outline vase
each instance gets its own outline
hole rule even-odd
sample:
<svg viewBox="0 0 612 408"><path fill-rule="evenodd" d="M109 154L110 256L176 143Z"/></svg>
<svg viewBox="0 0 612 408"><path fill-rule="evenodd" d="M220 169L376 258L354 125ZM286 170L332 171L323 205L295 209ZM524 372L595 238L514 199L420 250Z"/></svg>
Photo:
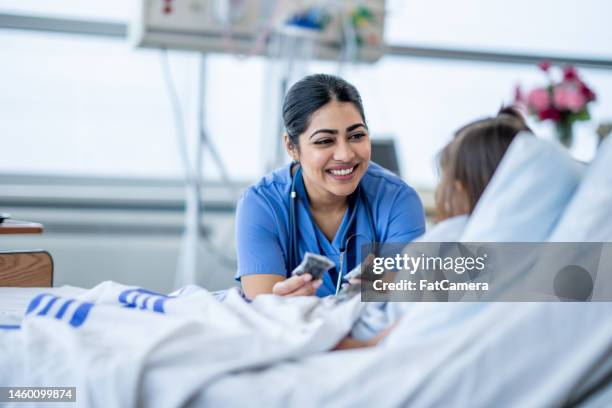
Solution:
<svg viewBox="0 0 612 408"><path fill-rule="evenodd" d="M573 140L573 127L571 123L567 121L560 121L556 123L557 138L565 147L570 148L572 144Z"/></svg>

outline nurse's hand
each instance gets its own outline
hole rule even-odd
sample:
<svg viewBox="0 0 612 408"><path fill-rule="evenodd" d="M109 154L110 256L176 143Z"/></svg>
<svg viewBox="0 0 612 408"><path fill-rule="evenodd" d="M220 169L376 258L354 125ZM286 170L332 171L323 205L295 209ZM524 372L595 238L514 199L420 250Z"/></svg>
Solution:
<svg viewBox="0 0 612 408"><path fill-rule="evenodd" d="M282 281L275 283L272 289L272 293L281 296L309 296L314 295L316 291L320 286L322 282L321 279L313 280L312 274L306 273L302 275L293 276Z"/></svg>

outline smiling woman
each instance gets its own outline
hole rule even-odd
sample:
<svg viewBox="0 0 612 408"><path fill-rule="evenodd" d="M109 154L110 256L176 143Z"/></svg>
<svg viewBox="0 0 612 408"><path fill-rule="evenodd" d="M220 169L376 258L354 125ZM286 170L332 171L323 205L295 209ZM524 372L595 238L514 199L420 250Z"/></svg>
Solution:
<svg viewBox="0 0 612 408"><path fill-rule="evenodd" d="M367 169L370 158L371 148L366 125L358 109L351 102L340 102L333 100L312 114L309 126L299 137L289 137L289 133L285 134L285 142L289 153L295 162L300 162L305 178L306 187L312 202L318 204L317 207L325 207L328 203L332 210L336 207L346 207L346 200L337 200L337 197L345 197L353 193L361 178ZM325 128L330 124L334 124L335 128Z"/></svg>
<svg viewBox="0 0 612 408"><path fill-rule="evenodd" d="M347 271L360 262L360 245L376 242L408 242L424 233L424 216L421 202L415 191L396 176L370 161L371 146L361 98L355 87L340 78L319 74L309 76L296 83L286 95L283 107L283 118L286 130L284 137L286 149L294 162L267 176L246 190L238 204L236 221L237 231L238 271L235 277L240 280L245 293L250 299L264 292L292 296L311 295L326 296L335 292ZM307 251L327 256L337 265L320 280L313 281L311 275L290 276L291 271L298 265Z"/></svg>

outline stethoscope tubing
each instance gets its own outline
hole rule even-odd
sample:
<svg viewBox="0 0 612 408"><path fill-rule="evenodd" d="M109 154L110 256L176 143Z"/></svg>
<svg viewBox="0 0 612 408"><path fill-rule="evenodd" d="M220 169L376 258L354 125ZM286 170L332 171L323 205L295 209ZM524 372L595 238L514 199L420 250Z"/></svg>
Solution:
<svg viewBox="0 0 612 408"><path fill-rule="evenodd" d="M300 177L302 177L301 172L303 170L299 167L292 179L290 198L289 228L290 232L289 237L290 241L289 248L289 267L287 271L288 278L292 270L297 266L297 262L299 255L298 243L297 220L296 208L298 197L295 187L296 180ZM355 221L357 210L352 212L343 238L339 241L342 243L340 250L340 263L338 272L338 276L336 284L336 295L339 291L344 273L344 257L348 248L348 244L351 239L359 235L364 235L357 233L353 234L347 238L351 226ZM366 196L360 185L357 186L359 198L363 203L366 209L371 236L376 240L376 231L371 207L369 201Z"/></svg>

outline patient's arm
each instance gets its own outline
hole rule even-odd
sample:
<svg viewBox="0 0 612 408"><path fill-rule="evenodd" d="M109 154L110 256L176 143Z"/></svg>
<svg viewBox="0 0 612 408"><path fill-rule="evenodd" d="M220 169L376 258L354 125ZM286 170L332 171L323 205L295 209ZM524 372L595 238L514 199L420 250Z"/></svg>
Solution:
<svg viewBox="0 0 612 408"><path fill-rule="evenodd" d="M372 347L377 345L381 341L391 332L398 322L397 321L373 337L368 340L364 341L355 339L349 335L342 339L331 351L342 350L360 348Z"/></svg>

